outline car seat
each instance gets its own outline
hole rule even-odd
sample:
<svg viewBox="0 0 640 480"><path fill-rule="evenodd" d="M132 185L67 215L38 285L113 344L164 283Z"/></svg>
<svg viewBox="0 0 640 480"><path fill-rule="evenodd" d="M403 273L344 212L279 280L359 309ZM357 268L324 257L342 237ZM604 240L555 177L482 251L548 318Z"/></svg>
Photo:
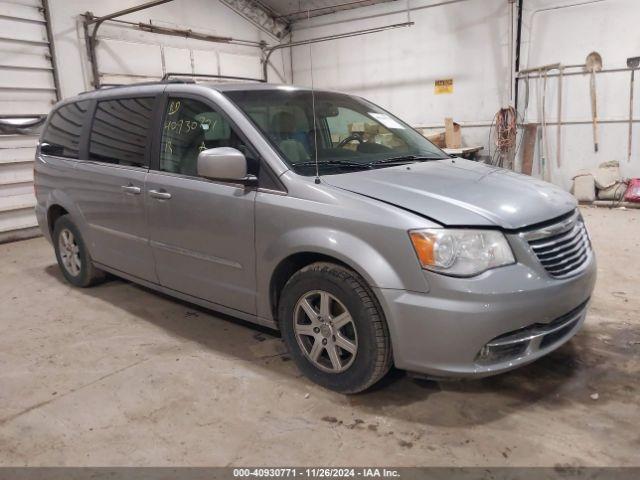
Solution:
<svg viewBox="0 0 640 480"><path fill-rule="evenodd" d="M296 128L294 115L288 112L279 112L272 117L270 127L270 136L277 142L278 146L288 159L293 162L297 163L309 160L309 148L307 134L303 131L297 131Z"/></svg>

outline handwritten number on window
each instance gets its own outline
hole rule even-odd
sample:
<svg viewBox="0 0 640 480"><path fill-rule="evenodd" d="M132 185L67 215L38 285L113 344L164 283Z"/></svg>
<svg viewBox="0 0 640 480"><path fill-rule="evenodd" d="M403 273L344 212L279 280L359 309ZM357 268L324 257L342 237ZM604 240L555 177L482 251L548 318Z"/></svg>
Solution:
<svg viewBox="0 0 640 480"><path fill-rule="evenodd" d="M168 115L173 115L178 112L179 108L180 110L181 102L178 100L173 100L175 101L171 101L169 106Z"/></svg>

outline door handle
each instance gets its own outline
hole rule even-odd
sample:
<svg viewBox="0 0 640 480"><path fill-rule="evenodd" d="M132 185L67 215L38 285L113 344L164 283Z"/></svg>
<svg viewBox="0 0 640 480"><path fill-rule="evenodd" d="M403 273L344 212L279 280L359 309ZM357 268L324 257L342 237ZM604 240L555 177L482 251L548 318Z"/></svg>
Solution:
<svg viewBox="0 0 640 480"><path fill-rule="evenodd" d="M130 185L125 186L121 186L121 188L124 192L132 194L136 194L136 195L141 193L141 191L140 187L135 186L130 184Z"/></svg>
<svg viewBox="0 0 640 480"><path fill-rule="evenodd" d="M149 190L149 195L154 198L160 199L167 200L171 198L171 194L165 191L151 190Z"/></svg>

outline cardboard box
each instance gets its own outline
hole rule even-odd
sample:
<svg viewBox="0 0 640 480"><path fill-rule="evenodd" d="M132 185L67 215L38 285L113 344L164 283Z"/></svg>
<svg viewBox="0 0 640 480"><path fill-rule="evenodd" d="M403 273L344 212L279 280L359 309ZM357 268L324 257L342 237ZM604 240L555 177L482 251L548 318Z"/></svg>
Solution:
<svg viewBox="0 0 640 480"><path fill-rule="evenodd" d="M392 148L398 148L406 145L392 133L383 133L385 134L380 134L376 136L376 142L387 147Z"/></svg>
<svg viewBox="0 0 640 480"><path fill-rule="evenodd" d="M440 131L430 132L426 132L423 128L422 132L423 136L440 148L446 148L445 132L444 130Z"/></svg>
<svg viewBox="0 0 640 480"><path fill-rule="evenodd" d="M355 122L348 124L349 133L360 133L370 135L375 135L380 133L380 125L363 122Z"/></svg>
<svg viewBox="0 0 640 480"><path fill-rule="evenodd" d="M365 133L365 123L363 122L354 122L348 124L348 128L350 133Z"/></svg>
<svg viewBox="0 0 640 480"><path fill-rule="evenodd" d="M580 175L575 177L573 187L573 193L576 198L579 202L592 202L596 199L596 195L595 180L592 174L587 174L585 175Z"/></svg>
<svg viewBox="0 0 640 480"><path fill-rule="evenodd" d="M461 126L453 121L453 119L449 117L445 118L445 140L446 148L462 148L461 135Z"/></svg>

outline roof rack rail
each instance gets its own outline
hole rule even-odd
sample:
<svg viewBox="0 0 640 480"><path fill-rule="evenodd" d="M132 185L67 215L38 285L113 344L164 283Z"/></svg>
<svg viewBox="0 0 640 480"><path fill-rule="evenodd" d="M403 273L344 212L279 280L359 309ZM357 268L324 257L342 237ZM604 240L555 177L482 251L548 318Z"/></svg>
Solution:
<svg viewBox="0 0 640 480"><path fill-rule="evenodd" d="M210 78L228 80L239 80L256 82L265 83L267 80L248 77L223 75L211 74L187 73L167 72L162 78L162 82L172 82L171 77L182 77L201 78Z"/></svg>
<svg viewBox="0 0 640 480"><path fill-rule="evenodd" d="M98 90L120 88L124 88L132 86L138 86L155 85L171 83L196 83L194 78L207 78L229 80L237 80L265 83L265 79L259 79L248 77L210 74L167 72L159 81L152 81L126 84L106 83L101 83L99 88L95 90L90 90L82 92L79 95L89 94Z"/></svg>
<svg viewBox="0 0 640 480"><path fill-rule="evenodd" d="M174 78L172 79L163 77L161 80L155 81L141 82L125 84L109 83L101 83L98 89L84 91L79 94L80 95L91 93L96 91L105 89L122 88L137 86L157 85L171 83L195 83L195 81L191 79L180 79Z"/></svg>

